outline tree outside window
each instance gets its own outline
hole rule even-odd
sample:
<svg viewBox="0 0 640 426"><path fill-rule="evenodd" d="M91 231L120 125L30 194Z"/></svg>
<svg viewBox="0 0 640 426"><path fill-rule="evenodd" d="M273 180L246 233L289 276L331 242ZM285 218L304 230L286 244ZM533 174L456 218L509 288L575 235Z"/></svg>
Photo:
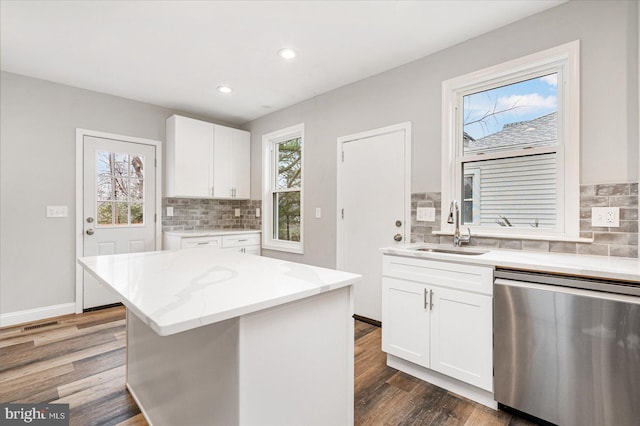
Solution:
<svg viewBox="0 0 640 426"><path fill-rule="evenodd" d="M276 188L273 194L274 218L274 239L300 242L300 215L301 159L301 138L296 138L275 144L274 155L277 162Z"/></svg>

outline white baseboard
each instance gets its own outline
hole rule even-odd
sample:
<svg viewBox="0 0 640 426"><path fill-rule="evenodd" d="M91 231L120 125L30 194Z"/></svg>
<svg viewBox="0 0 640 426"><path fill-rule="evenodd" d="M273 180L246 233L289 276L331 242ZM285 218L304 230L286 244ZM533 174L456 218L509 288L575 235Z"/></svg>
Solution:
<svg viewBox="0 0 640 426"><path fill-rule="evenodd" d="M75 302L71 303L68 303L43 307L20 311L0 314L0 327L5 327L55 317L75 313Z"/></svg>

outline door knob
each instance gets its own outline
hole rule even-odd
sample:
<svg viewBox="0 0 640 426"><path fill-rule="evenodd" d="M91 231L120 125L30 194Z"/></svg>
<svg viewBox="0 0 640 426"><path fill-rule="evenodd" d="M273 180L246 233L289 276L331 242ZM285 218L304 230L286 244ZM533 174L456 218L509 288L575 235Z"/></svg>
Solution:
<svg viewBox="0 0 640 426"><path fill-rule="evenodd" d="M87 229L86 232L87 235L92 235L94 234L94 230L92 229Z"/></svg>
<svg viewBox="0 0 640 426"><path fill-rule="evenodd" d="M93 217L87 217L86 220L88 223L92 223L94 221Z"/></svg>
<svg viewBox="0 0 640 426"><path fill-rule="evenodd" d="M397 234L395 234L393 238L394 238L394 240L398 242L402 241L403 238L401 234L399 233Z"/></svg>
<svg viewBox="0 0 640 426"><path fill-rule="evenodd" d="M397 227L401 227L402 225L402 221L400 220L396 220L395 222L395 226Z"/></svg>

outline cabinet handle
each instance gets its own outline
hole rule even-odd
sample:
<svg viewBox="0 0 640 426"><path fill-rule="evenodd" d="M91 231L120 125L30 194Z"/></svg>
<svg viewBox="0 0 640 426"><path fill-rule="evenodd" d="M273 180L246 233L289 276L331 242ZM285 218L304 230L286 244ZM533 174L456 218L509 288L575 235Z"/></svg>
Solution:
<svg viewBox="0 0 640 426"><path fill-rule="evenodd" d="M199 242L196 244L201 245L209 245L209 242Z"/></svg>
<svg viewBox="0 0 640 426"><path fill-rule="evenodd" d="M429 306L429 310L432 310L433 306L433 290L430 290L429 293L430 293L429 298L430 302Z"/></svg>
<svg viewBox="0 0 640 426"><path fill-rule="evenodd" d="M428 309L428 301L429 293L428 293L426 288L424 288L424 308L425 310Z"/></svg>

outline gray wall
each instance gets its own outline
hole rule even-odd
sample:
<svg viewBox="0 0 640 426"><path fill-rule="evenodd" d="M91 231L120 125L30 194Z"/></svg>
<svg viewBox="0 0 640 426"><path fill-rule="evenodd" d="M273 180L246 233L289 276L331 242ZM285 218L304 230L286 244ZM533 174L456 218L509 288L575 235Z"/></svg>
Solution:
<svg viewBox="0 0 640 426"><path fill-rule="evenodd" d="M1 173L0 226L0 312L4 314L30 309L75 302L75 128L82 128L165 141L165 119L175 112L164 108L9 73L2 72L0 76L0 169ZM69 212L68 218L45 218L45 205L67 205Z"/></svg>
<svg viewBox="0 0 640 426"><path fill-rule="evenodd" d="M298 123L305 122L305 255L297 255L266 251L267 255L328 267L335 267L336 151L338 137L407 121L412 121L412 192L440 192L441 84L444 80L578 39L581 43L581 184L594 184L634 182L638 180L638 2L608 1L572 1L398 68L335 90L245 124L244 128L252 132L252 199L261 199L261 135ZM323 218L314 219L315 207L322 207Z"/></svg>

